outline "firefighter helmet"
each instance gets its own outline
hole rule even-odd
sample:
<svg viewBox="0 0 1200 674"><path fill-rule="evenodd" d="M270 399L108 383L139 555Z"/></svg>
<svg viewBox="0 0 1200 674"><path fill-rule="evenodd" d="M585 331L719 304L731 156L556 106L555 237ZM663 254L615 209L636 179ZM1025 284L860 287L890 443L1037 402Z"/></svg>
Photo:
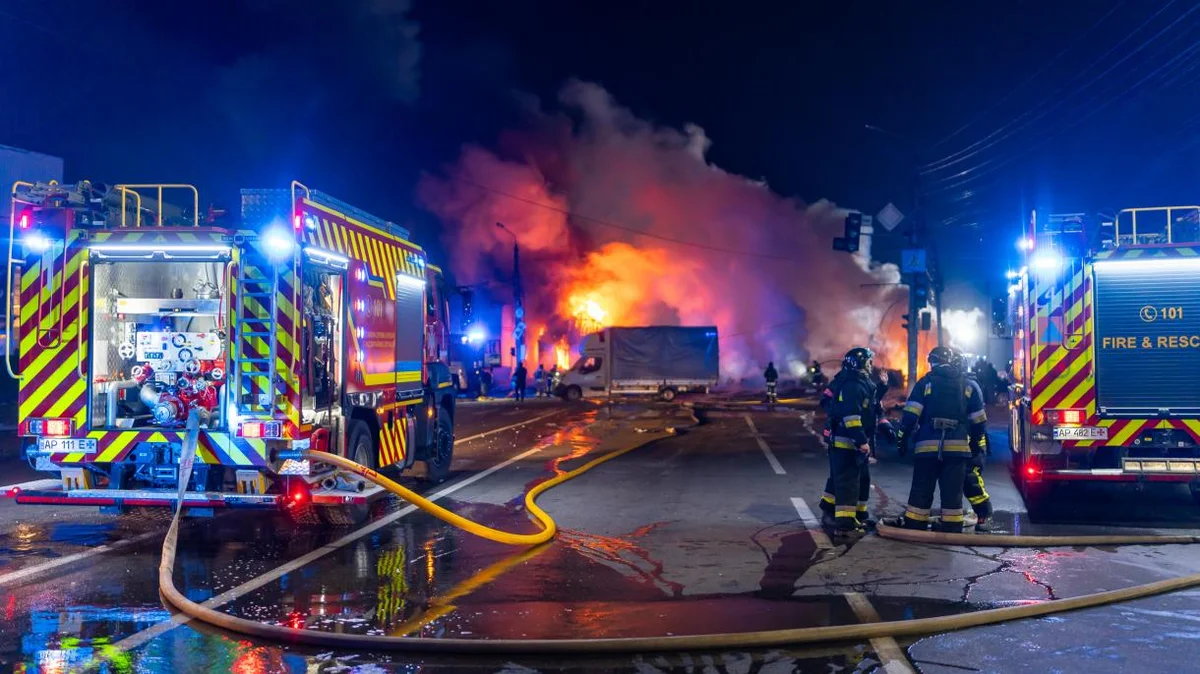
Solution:
<svg viewBox="0 0 1200 674"><path fill-rule="evenodd" d="M928 361L931 367L946 366L954 366L957 360L962 358L952 349L944 346L938 346L931 350L928 357Z"/></svg>
<svg viewBox="0 0 1200 674"><path fill-rule="evenodd" d="M855 347L847 352L844 357L841 365L845 369L869 371L869 363L874 359L874 353L869 348L863 347Z"/></svg>

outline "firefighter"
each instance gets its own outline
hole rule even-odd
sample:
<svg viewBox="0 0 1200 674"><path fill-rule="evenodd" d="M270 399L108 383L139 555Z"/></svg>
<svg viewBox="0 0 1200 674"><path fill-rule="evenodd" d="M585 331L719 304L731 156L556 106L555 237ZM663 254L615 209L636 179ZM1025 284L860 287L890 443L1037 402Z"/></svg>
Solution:
<svg viewBox="0 0 1200 674"><path fill-rule="evenodd" d="M521 402L525 400L528 375L526 365L522 362L518 363L513 373L513 385L514 395L517 402Z"/></svg>
<svg viewBox="0 0 1200 674"><path fill-rule="evenodd" d="M936 347L929 354L930 372L916 382L905 407L900 436L899 449L902 456L911 448L915 453L913 480L904 516L888 521L889 525L923 530L929 527L935 489L941 493L941 520L938 530L948 532L962 532L964 518L963 489L968 464L972 455L971 445L979 443L985 429L986 419L982 393L977 384L967 378L957 365L954 352L946 347Z"/></svg>
<svg viewBox="0 0 1200 674"><path fill-rule="evenodd" d="M778 373L772 361L770 361L764 372L764 378L766 383L767 403L777 403L777 389Z"/></svg>
<svg viewBox="0 0 1200 674"><path fill-rule="evenodd" d="M982 469L990 452L986 431L971 439L971 457L967 466L964 487L964 494L970 504L976 520L974 524L976 531L985 532L990 530L993 507L982 476ZM956 353L956 365L961 368L965 365L965 360L961 354ZM969 513L964 520L964 526L972 526L971 516ZM966 378L979 384L974 374L968 374Z"/></svg>
<svg viewBox="0 0 1200 674"><path fill-rule="evenodd" d="M842 380L829 397L830 446L829 452L833 498L833 522L836 532L842 534L860 534L865 532L870 483L868 458L871 450L871 437L876 426L875 409L876 385L871 376L874 353L865 347L856 347L846 353L838 377Z"/></svg>
<svg viewBox="0 0 1200 674"><path fill-rule="evenodd" d="M540 398L548 396L547 389L547 378L545 369L543 364L539 363L534 375L536 391L536 397Z"/></svg>
<svg viewBox="0 0 1200 674"><path fill-rule="evenodd" d="M810 380L816 391L823 391L827 386L829 382L827 380L822 370L822 367L819 361L814 360L810 367Z"/></svg>

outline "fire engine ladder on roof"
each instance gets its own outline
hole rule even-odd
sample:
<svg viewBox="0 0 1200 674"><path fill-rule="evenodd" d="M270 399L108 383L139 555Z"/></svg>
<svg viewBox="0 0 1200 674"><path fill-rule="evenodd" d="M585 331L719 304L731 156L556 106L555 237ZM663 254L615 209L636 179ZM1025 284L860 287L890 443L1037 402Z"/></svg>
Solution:
<svg viewBox="0 0 1200 674"><path fill-rule="evenodd" d="M238 265L234 295L235 310L230 333L234 346L230 382L235 392L238 414L273 414L275 410L277 378L276 374L278 293L280 280L279 266L257 258L247 246ZM247 350L247 345L266 342L268 354L264 358L258 349ZM250 276L250 270L271 270L269 276Z"/></svg>

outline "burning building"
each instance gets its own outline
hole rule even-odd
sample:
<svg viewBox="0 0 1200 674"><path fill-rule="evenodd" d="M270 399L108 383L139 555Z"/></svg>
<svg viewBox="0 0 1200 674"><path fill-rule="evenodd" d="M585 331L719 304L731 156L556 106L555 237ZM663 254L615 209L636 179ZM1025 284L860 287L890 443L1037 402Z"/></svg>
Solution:
<svg viewBox="0 0 1200 674"><path fill-rule="evenodd" d="M620 105L599 85L572 80L562 90L555 110L530 104L523 127L502 134L494 151L468 145L454 165L421 181L418 202L446 222L455 275L472 283L509 275L512 240L494 225L501 221L517 236L521 249L530 354L541 363L567 362L564 352L581 335L607 325L717 325L721 334L722 373L727 377L758 376L769 359L786 372L800 375L809 360L835 361L852 345L870 345L889 366L902 367L904 338L900 325L904 291L891 285L900 279L894 266L872 264L868 245L856 256L832 253L829 241L840 232L845 212L826 201L808 204L776 194L764 183L726 172L705 159L710 142L700 127L666 128L641 119Z"/></svg>

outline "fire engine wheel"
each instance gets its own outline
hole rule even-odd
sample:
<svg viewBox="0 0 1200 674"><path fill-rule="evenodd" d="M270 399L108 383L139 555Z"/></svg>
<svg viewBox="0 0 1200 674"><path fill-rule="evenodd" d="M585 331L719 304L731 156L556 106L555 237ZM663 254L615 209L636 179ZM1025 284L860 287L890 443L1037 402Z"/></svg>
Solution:
<svg viewBox="0 0 1200 674"><path fill-rule="evenodd" d="M376 447L372 432L367 424L361 421L353 421L350 427L350 439L348 445L348 458L358 464L376 470ZM357 505L325 506L318 508L321 519L326 523L333 526L353 526L364 522L370 517L370 504L355 504Z"/></svg>
<svg viewBox="0 0 1200 674"><path fill-rule="evenodd" d="M661 399L665 402L672 402L676 399L677 395L677 390L671 387L667 387L660 391L660 395Z"/></svg>
<svg viewBox="0 0 1200 674"><path fill-rule="evenodd" d="M427 480L436 483L442 482L449 476L450 468L453 459L454 433L452 422L447 414L443 413L438 416L436 434L433 444L429 449L429 456L425 459Z"/></svg>
<svg viewBox="0 0 1200 674"><path fill-rule="evenodd" d="M572 385L572 386L567 387L564 393L564 399L570 402L578 402L582 397L582 390L577 386Z"/></svg>

